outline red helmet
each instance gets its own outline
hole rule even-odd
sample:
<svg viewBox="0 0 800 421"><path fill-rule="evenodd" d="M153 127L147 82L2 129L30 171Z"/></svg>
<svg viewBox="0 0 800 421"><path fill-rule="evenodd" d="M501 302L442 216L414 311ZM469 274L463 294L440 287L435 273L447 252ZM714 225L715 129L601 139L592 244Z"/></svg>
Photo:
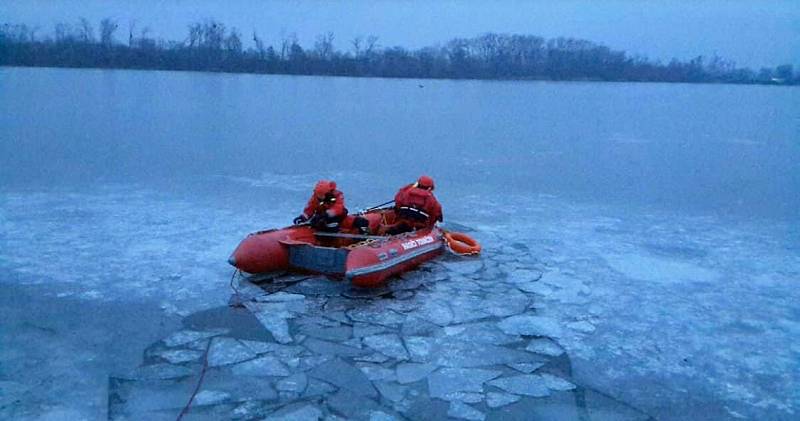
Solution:
<svg viewBox="0 0 800 421"><path fill-rule="evenodd" d="M321 199L325 197L329 193L336 189L336 183L332 181L326 180L319 180L314 189L314 194L317 198Z"/></svg>
<svg viewBox="0 0 800 421"><path fill-rule="evenodd" d="M423 176L420 176L417 182L417 187L432 190L435 188L434 181L431 177L426 175L421 175Z"/></svg>

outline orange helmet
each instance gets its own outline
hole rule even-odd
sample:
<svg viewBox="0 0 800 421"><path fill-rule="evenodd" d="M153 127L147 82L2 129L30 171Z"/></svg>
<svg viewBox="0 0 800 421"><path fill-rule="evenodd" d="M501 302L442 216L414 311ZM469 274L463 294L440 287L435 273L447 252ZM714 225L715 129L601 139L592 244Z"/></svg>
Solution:
<svg viewBox="0 0 800 421"><path fill-rule="evenodd" d="M314 189L314 194L318 199L322 199L329 193L336 189L336 183L332 181L326 180L319 180Z"/></svg>
<svg viewBox="0 0 800 421"><path fill-rule="evenodd" d="M417 182L417 187L425 189L433 190L435 186L434 181L431 177L426 175L421 175L423 176L420 176Z"/></svg>

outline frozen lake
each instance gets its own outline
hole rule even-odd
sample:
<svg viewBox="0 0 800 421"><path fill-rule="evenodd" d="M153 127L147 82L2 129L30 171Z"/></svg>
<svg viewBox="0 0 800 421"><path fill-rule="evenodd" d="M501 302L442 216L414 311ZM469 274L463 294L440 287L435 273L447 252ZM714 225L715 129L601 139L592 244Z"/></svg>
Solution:
<svg viewBox="0 0 800 421"><path fill-rule="evenodd" d="M800 97L796 88L652 84L432 81L204 74L192 73L1 68L0 73L0 335L0 418L175 418L190 396L206 347L213 367L191 414L200 418L273 416L376 418L523 418L530 416L596 419L796 418L800 407L800 211ZM446 220L480 239L486 250L480 260L441 259L398 281L394 298L353 298L347 286L312 280L250 311L227 309L231 271L225 259L247 232L287 224L300 210L314 181L330 176L341 186L351 210L381 203L422 172L435 177Z"/></svg>

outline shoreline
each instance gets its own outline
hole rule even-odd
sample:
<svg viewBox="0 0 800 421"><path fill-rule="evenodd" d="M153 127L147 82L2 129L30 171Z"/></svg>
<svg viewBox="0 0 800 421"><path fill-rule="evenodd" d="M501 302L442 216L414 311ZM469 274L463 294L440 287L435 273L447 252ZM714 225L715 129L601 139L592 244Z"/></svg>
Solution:
<svg viewBox="0 0 800 421"><path fill-rule="evenodd" d="M684 81L611 80L597 79L557 79L535 78L473 78L467 77L459 78L437 77L402 76L372 75L354 75L319 73L262 72L258 72L223 70L193 69L149 67L112 67L90 66L64 66L17 64L0 64L0 68L59 69L108 70L118 70L152 72L178 72L212 74L281 76L342 78L357 79L367 79L433 81L450 81L457 82L461 81L476 82L521 82L534 83L538 82L551 83L583 83L622 84L656 84L681 85L755 86L798 87L798 84L786 83L701 81L696 82Z"/></svg>

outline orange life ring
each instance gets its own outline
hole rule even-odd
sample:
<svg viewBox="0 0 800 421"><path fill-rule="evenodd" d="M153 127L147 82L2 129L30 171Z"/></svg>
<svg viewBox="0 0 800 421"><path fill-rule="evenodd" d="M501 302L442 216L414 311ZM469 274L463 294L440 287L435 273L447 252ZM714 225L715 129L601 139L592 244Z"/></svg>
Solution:
<svg viewBox="0 0 800 421"><path fill-rule="evenodd" d="M456 232L445 232L444 237L450 250L459 255L478 255L481 251L481 246L476 240L465 234Z"/></svg>

